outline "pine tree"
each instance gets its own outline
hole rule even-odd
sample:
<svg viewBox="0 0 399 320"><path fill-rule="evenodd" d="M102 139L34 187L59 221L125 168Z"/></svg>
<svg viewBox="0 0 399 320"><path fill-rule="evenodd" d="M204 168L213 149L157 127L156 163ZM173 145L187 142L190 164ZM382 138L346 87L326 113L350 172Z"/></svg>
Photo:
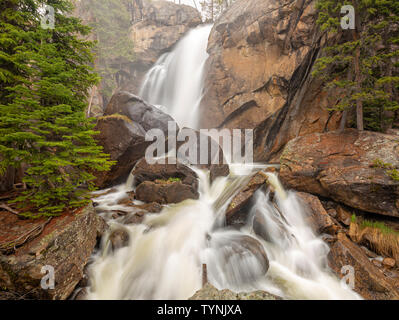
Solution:
<svg viewBox="0 0 399 320"><path fill-rule="evenodd" d="M334 44L327 45L324 51L324 56L317 61L313 74L323 78L326 82L326 87L339 89L342 95L341 102L333 109L344 110L342 128L345 124L347 113L354 107L356 108L357 122L357 128L362 131L365 123L366 129L377 130L383 130L390 126L393 120L393 112L399 108L398 99L398 59L399 53L397 44L399 39L398 34L399 2L394 0L354 0L348 1L318 0L319 17L318 22L325 33L327 41L332 40ZM340 10L345 5L352 5L355 9L355 30L342 30Z"/></svg>
<svg viewBox="0 0 399 320"><path fill-rule="evenodd" d="M87 35L90 29L70 15L73 8L69 0L1 0L0 5L0 141L1 167L5 168L10 165L17 167L23 162L28 168L25 173L24 179L27 189L14 200L21 209L23 215L30 217L51 216L60 214L66 210L83 206L88 202L95 177L89 172L108 170L111 164L94 139L95 134L93 121L85 117L88 89L98 82L98 77L89 65L93 62L91 51L93 43L81 40L80 35ZM44 5L53 6L55 13L55 29L43 29L41 25Z"/></svg>

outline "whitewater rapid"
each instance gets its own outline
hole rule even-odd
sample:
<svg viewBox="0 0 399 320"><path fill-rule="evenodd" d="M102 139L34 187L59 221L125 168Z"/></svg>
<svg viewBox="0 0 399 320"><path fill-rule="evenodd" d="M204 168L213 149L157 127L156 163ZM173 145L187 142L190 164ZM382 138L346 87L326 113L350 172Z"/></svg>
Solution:
<svg viewBox="0 0 399 320"><path fill-rule="evenodd" d="M259 290L264 290L287 299L359 299L357 295L334 275L327 266L328 246L311 229L306 222L307 211L301 204L294 192L284 190L275 174L267 173L270 187L264 187L256 192L245 225L238 228L227 227L224 214L230 201L258 170L267 168L267 165L231 164L229 177L219 177L211 184L209 178L209 172L192 167L199 177L199 198L165 206L161 213L145 215L141 224L123 225L125 217L133 214L138 210L118 203L132 190L134 177L130 175L126 184L95 193L96 210L106 220L110 227L102 239L89 267L90 285L87 289L87 299L187 299L202 287L202 266L206 263L209 282L219 289L230 289L237 292ZM173 116L181 127L187 126L197 128L197 113L203 90L202 83L204 65L207 58L206 48L211 26L202 26L191 31L179 42L173 51L162 56L148 73L141 89L142 96L151 103L157 105ZM269 268L266 275L258 257L239 241L245 237L259 241L269 260ZM129 236L128 246L112 251L109 238L113 231L123 228ZM255 235L254 226L254 217L265 221ZM127 215L115 219L113 211L123 210ZM261 237L256 234L266 235Z"/></svg>

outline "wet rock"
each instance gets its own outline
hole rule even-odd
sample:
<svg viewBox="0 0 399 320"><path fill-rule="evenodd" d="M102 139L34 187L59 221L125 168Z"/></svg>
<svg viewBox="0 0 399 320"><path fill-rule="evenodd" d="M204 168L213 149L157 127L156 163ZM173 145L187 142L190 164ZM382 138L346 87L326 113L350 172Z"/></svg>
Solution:
<svg viewBox="0 0 399 320"><path fill-rule="evenodd" d="M146 202L156 202L162 204L178 203L183 201L187 199L199 199L199 194L197 188L192 185L185 184L180 181L168 182L157 180L153 182L149 181L145 181L138 185L136 189L137 199Z"/></svg>
<svg viewBox="0 0 399 320"><path fill-rule="evenodd" d="M189 159L188 155L179 153L180 156L184 159L190 164L194 165L199 168L204 169L208 169L210 172L210 181L212 182L218 177L225 176L229 176L229 167L227 163L222 149L218 143L213 139L211 137L201 133L198 131L190 128L186 128L181 129L179 133L186 136L186 140L183 142L177 142L177 151L184 143L194 141L197 147L196 152L197 156L196 159ZM207 148L203 150L200 145L205 143L203 142L207 140ZM200 164L203 162L202 158L207 158L207 164ZM191 140L187 137L192 137ZM196 161L189 161L194 160Z"/></svg>
<svg viewBox="0 0 399 320"><path fill-rule="evenodd" d="M305 208L306 215L306 219L308 223L317 234L326 233L333 235L338 231L339 227L335 224L333 220L330 216L326 211L320 201L316 196L306 193L298 192L297 195L306 209Z"/></svg>
<svg viewBox="0 0 399 320"><path fill-rule="evenodd" d="M387 174L386 169L380 168L374 165L377 160L388 164L399 169L399 146L396 136L367 131L360 132L352 129L347 129L343 133L333 132L321 134L312 134L294 139L286 147L281 158L280 178L286 187L326 197L354 208L373 213L384 215L399 217L399 182L394 180Z"/></svg>
<svg viewBox="0 0 399 320"><path fill-rule="evenodd" d="M227 289L221 290L216 289L215 287L208 283L204 287L196 292L189 300L282 300L282 298L269 293L265 291L257 291L246 293L236 293L232 291Z"/></svg>
<svg viewBox="0 0 399 320"><path fill-rule="evenodd" d="M111 234L109 238L110 243L111 241L112 249L115 250L125 247L129 244L129 235L127 231L123 229L117 229L111 233Z"/></svg>
<svg viewBox="0 0 399 320"><path fill-rule="evenodd" d="M132 173L135 177L136 189L136 199L146 202L155 202L160 204L177 203L187 199L199 199L198 186L198 177L196 173L188 167L180 163L171 164L168 157L165 162L165 164L148 164L146 159L139 160Z"/></svg>
<svg viewBox="0 0 399 320"><path fill-rule="evenodd" d="M272 242L271 241L273 240L271 236L268 234L267 229L267 221L263 214L261 212L257 211L256 210L253 221L253 229L256 235L257 235L266 241Z"/></svg>
<svg viewBox="0 0 399 320"><path fill-rule="evenodd" d="M83 276L83 271L97 243L97 238L101 236L106 227L105 221L96 214L94 208L90 205L71 214L65 214L59 217L54 217L44 228L40 235L17 248L14 253L0 254L0 287L28 299L43 299L62 300L69 297ZM20 220L14 215L3 212L0 216L0 244L12 243L17 238L46 221L42 219L36 220ZM47 290L42 289L40 283L43 276L41 272L43 266L53 266L55 273L55 288Z"/></svg>
<svg viewBox="0 0 399 320"><path fill-rule="evenodd" d="M134 224L140 224L143 222L144 218L144 216L146 212L142 211L135 213L128 216L123 220L123 224L127 225Z"/></svg>
<svg viewBox="0 0 399 320"><path fill-rule="evenodd" d="M261 172L257 172L259 173L254 174L247 184L243 187L231 201L225 213L227 225L231 225L239 223L245 223L247 218L248 212L243 213L244 217L240 214L241 210L247 206L252 198L256 191L264 185L267 181L267 175Z"/></svg>
<svg viewBox="0 0 399 320"><path fill-rule="evenodd" d="M223 269L224 267L224 274L227 276L234 274L232 281L238 282L241 284L247 282L256 281L256 279L266 274L269 268L269 261L266 253L261 243L254 238L246 235L232 235L226 238L218 239L215 245L216 245L219 255L224 258ZM250 270L241 270L238 274L236 269L234 273L232 268L236 268L238 261L250 257L254 257L258 263L258 267ZM245 268L243 265L241 268Z"/></svg>
<svg viewBox="0 0 399 320"><path fill-rule="evenodd" d="M312 77L310 72L319 53L321 36L316 23L317 18L316 1L288 0L248 1L235 1L216 22L211 32L208 47L209 57L205 66L204 97L200 105L201 128L243 128L254 129L254 151L255 161L263 161L276 158L283 146L291 139L309 133L337 129L340 118L340 112L328 112L327 107L334 106L339 100L338 95L323 93L323 83L318 79Z"/></svg>
<svg viewBox="0 0 399 320"><path fill-rule="evenodd" d="M331 247L328 257L329 266L335 271L338 276L343 277L341 271L343 266L350 266L354 268L355 284L354 290L366 299L375 300L399 299L399 290L394 280L386 276L371 262L362 249L352 242L342 233L338 233L338 239Z"/></svg>
<svg viewBox="0 0 399 320"><path fill-rule="evenodd" d="M147 203L140 205L134 205L135 208L141 209L151 213L159 213L161 212L163 207L159 203L153 202L151 203Z"/></svg>

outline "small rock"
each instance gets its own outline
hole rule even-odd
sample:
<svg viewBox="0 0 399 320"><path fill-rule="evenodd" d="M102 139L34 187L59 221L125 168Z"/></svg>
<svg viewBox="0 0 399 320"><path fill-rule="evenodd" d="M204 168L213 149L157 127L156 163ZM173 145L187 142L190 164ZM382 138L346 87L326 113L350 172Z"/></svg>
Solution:
<svg viewBox="0 0 399 320"><path fill-rule="evenodd" d="M114 231L113 231L109 239L112 245L113 250L116 250L120 248L125 247L128 245L129 241L129 235L127 231L122 229L118 229Z"/></svg>
<svg viewBox="0 0 399 320"><path fill-rule="evenodd" d="M125 225L136 224L141 224L144 218L145 212L143 211L141 211L134 214L132 214L126 217L123 222Z"/></svg>
<svg viewBox="0 0 399 320"><path fill-rule="evenodd" d="M86 288L81 288L77 294L76 295L74 299L75 300L86 300L87 293L88 293Z"/></svg>
<svg viewBox="0 0 399 320"><path fill-rule="evenodd" d="M343 207L342 206L338 206L337 211L337 220L339 221L346 226L350 226L351 220L351 213Z"/></svg>
<svg viewBox="0 0 399 320"><path fill-rule="evenodd" d="M390 258L385 258L382 262L383 265L389 268L393 268L394 267L396 263L394 259Z"/></svg>
<svg viewBox="0 0 399 320"><path fill-rule="evenodd" d="M134 205L135 208L141 209L147 211L151 213L159 213L161 212L163 207L159 203L153 202L152 203L148 203L140 205Z"/></svg>

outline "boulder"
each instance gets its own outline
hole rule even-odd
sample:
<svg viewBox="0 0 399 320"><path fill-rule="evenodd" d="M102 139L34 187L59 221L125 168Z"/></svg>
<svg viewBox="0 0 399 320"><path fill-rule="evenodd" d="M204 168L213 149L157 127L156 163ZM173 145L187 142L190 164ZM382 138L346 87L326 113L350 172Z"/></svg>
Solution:
<svg viewBox="0 0 399 320"><path fill-rule="evenodd" d="M373 213L390 216L399 217L399 181L396 181L389 176L386 169L375 165L376 161L386 163L395 168L399 168L399 146L397 137L379 133L366 131L362 132L352 129L348 129L341 133L335 132L320 134L312 134L294 139L288 143L280 159L281 164L280 177L286 187L332 199L354 208Z"/></svg>
<svg viewBox="0 0 399 320"><path fill-rule="evenodd" d="M260 278L265 276L269 268L269 261L262 244L256 239L250 236L237 233L226 235L221 235L219 238L217 234L210 238L211 247L216 250L218 258L218 266L216 270L221 270L222 274L232 283L238 285L242 285L246 283L252 283ZM250 268L247 262L249 258L252 258Z"/></svg>
<svg viewBox="0 0 399 320"><path fill-rule="evenodd" d="M138 162L132 173L135 177L136 193L136 199L146 202L156 202L161 204L178 203L187 199L199 199L198 186L198 177L196 173L188 167L180 163L172 164L168 162L169 158L166 159L165 164L148 164L144 158Z"/></svg>
<svg viewBox="0 0 399 320"><path fill-rule="evenodd" d="M254 151L255 161L274 160L286 143L299 135L337 129L341 116L341 112L331 112L326 109L336 105L340 97L336 94L323 92L323 82L311 76L311 71L316 59L320 55L322 43L322 35L318 30L317 21L316 1L290 0L248 0L234 2L215 23L211 32L208 47L209 56L205 68L204 93L200 108L200 122L202 128L237 128L254 129Z"/></svg>
<svg viewBox="0 0 399 320"><path fill-rule="evenodd" d="M199 168L209 170L210 174L210 181L212 182L218 177L225 176L229 176L229 167L227 163L222 149L218 143L212 138L196 130L189 128L185 127L180 130L179 134L183 134L186 136L186 140L183 142L177 142L177 146L178 153L181 146L186 143L193 143L193 141L190 141L188 137L196 137L195 144L196 142L196 153L197 157L191 161L187 153L179 153L180 157L185 160L189 163ZM207 164L201 164L201 155L207 157ZM207 141L207 148L203 150L201 148L201 141L204 145L204 141Z"/></svg>
<svg viewBox="0 0 399 320"><path fill-rule="evenodd" d="M96 128L100 133L96 137L104 152L110 155L110 159L117 162L108 172L97 172L96 175L97 178L96 183L99 187L106 187L113 184L122 183L126 178L136 162L143 157L147 148L152 142L145 142L145 131L140 127L135 125L130 119L125 116L117 115L111 115L99 118Z"/></svg>
<svg viewBox="0 0 399 320"><path fill-rule="evenodd" d="M397 282L393 279L387 276L372 263L362 249L348 239L344 233L338 233L338 239L331 247L328 257L329 266L341 277L343 277L342 271L344 266L350 266L354 268L354 275L355 279L354 284L354 291L360 294L363 298L371 300L399 300L399 288Z"/></svg>
<svg viewBox="0 0 399 320"><path fill-rule="evenodd" d="M114 94L106 108L104 114L105 116L114 115L120 115L125 116L134 122L135 125L140 127L146 132L152 129L159 129L165 133L165 137L167 137L168 127L168 122L174 123L178 129L178 127L173 118L156 107L149 104L137 96L125 91L121 91Z"/></svg>
<svg viewBox="0 0 399 320"><path fill-rule="evenodd" d="M204 287L196 292L189 300L282 300L282 298L269 293L265 291L257 290L259 291L249 292L236 293L228 289L220 290L216 289L215 287L208 283L206 283Z"/></svg>
<svg viewBox="0 0 399 320"><path fill-rule="evenodd" d="M337 232L339 228L337 225L326 211L323 206L319 199L315 196L307 193L299 192L298 191L297 195L302 203L306 209L306 219L308 223L317 234L327 233L333 235Z"/></svg>
<svg viewBox="0 0 399 320"><path fill-rule="evenodd" d="M123 229L115 229L110 235L109 240L111 243L113 251L114 250L115 250L125 247L129 244L129 235L127 231Z"/></svg>
<svg viewBox="0 0 399 320"><path fill-rule="evenodd" d="M2 212L0 216L0 247L4 249L10 244L12 250L4 250L0 255L0 286L3 290L28 299L42 299L63 300L69 297L83 276L84 268L92 254L98 238L103 234L106 226L105 221L96 214L94 208L90 205L73 213L69 213L58 217L54 217L50 220L44 218L35 220L22 220L10 213ZM41 280L48 272L41 273L43 266L53 267L55 272L55 288L46 290L41 287ZM28 231L44 228L36 237L22 244L15 249L13 245L21 238L25 238Z"/></svg>
<svg viewBox="0 0 399 320"><path fill-rule="evenodd" d="M136 162L144 156L147 148L153 142L144 140L148 130L155 129L161 129L167 139L168 123L170 122L176 125L175 121L171 117L152 105L148 104L138 97L127 92L118 92L112 98L105 111L104 116L99 118L97 124L96 129L100 132L96 139L103 148L105 153L110 154L112 160L117 162L109 172L102 172L96 173L97 179L96 184L100 187L107 187L111 185L124 182Z"/></svg>
<svg viewBox="0 0 399 320"><path fill-rule="evenodd" d="M264 185L267 181L267 175L262 172L258 172L253 175L249 181L233 198L228 206L225 214L226 220L227 225L241 224L245 224L247 219L248 213L244 208L246 208L253 196L256 191Z"/></svg>
<svg viewBox="0 0 399 320"><path fill-rule="evenodd" d="M141 84L146 73L158 59L161 55L171 50L176 43L181 39L186 32L202 23L201 16L198 10L190 6L184 5L178 5L169 1L158 1L144 1L143 16L142 20L135 21L130 30L130 35L131 39L134 44L135 61L130 64L130 70L128 70L130 77L124 81L122 88L138 94Z"/></svg>

